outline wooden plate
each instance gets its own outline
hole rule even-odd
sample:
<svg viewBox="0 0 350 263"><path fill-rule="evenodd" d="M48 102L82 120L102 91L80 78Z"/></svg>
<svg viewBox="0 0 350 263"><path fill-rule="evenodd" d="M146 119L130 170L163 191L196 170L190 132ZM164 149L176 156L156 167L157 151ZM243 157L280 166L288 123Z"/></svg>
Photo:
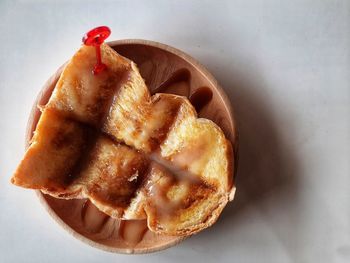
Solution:
<svg viewBox="0 0 350 263"><path fill-rule="evenodd" d="M136 62L145 81L152 93L158 92L173 93L189 97L198 110L198 115L212 120L222 128L227 138L231 140L232 144L237 153L237 133L230 102L222 89L212 75L201 65L192 58L181 51L166 45L146 40L120 40L107 43L120 54ZM36 191L41 202L50 214L61 226L78 239L94 247L112 252L123 253L146 253L158 251L175 245L185 239L181 237L158 235L148 230L144 220L118 220L110 218L98 210L87 200L65 200L57 199ZM37 105L45 105L48 101L64 66L64 64L46 83L35 101L27 126L26 139L26 147L28 147L40 115Z"/></svg>

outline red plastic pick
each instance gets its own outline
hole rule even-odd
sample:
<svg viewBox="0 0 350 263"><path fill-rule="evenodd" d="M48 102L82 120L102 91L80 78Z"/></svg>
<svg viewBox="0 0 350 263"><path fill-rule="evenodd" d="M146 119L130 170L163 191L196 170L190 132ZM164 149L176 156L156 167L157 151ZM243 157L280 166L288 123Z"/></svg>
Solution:
<svg viewBox="0 0 350 263"><path fill-rule="evenodd" d="M82 40L85 45L90 46L94 46L96 50L96 57L97 61L95 66L92 72L93 72L94 76L104 70L107 66L106 65L102 63L101 56L100 45L104 42L106 38L108 38L111 33L111 30L106 26L102 26L94 28L85 34Z"/></svg>

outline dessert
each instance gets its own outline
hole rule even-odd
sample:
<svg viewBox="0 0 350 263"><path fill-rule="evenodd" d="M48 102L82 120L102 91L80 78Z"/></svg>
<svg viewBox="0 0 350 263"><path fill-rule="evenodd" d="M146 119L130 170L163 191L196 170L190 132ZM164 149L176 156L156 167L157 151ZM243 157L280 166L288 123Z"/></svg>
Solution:
<svg viewBox="0 0 350 263"><path fill-rule="evenodd" d="M151 96L134 63L119 55L105 43L100 46L103 64L107 67L97 74L91 74L96 58L94 47L82 46L67 65L63 72L47 105L42 108L42 113L31 144L12 179L13 184L28 188L37 189L58 198L87 198L103 212L114 218L131 219L147 219L149 229L157 233L183 236L195 233L209 226L215 222L227 202L233 198L232 148L219 127L209 120L197 118L195 110L189 101L183 97L169 94L158 94Z"/></svg>

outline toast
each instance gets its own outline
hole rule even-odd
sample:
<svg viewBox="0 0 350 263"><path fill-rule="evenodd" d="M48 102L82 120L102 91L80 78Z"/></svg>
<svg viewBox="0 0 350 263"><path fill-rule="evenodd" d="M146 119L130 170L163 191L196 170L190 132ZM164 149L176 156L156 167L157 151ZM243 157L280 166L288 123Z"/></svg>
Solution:
<svg viewBox="0 0 350 263"><path fill-rule="evenodd" d="M149 230L162 234L184 236L193 234L213 224L217 219L228 201L233 199L233 154L231 144L217 125L209 120L197 117L197 113L187 98L181 96L166 94L151 95L135 64L117 53L105 43L101 47L102 60L107 66L106 70L97 75L91 74L95 59L95 49L83 45L66 66L48 103L42 109L42 113L30 145L11 180L13 184L32 189L38 189L57 198L88 198L103 212L114 218L129 219L147 219Z"/></svg>

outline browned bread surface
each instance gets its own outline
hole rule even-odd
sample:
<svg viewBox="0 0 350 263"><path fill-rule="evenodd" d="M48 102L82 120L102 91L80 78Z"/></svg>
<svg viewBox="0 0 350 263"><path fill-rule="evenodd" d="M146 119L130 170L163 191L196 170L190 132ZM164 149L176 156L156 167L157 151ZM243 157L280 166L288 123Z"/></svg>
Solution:
<svg viewBox="0 0 350 263"><path fill-rule="evenodd" d="M58 198L88 198L103 212L115 218L134 219L147 218L149 228L154 232L175 235L188 235L199 231L213 224L230 198L230 192L233 186L232 157L231 145L219 127L209 120L197 118L196 111L185 97L167 94L158 94L151 96L135 64L118 54L106 45L102 45L102 58L108 69L96 76L90 73L95 61L93 48L84 46L75 54L63 72L48 103L44 108L31 144L12 178L13 183L23 187L37 189Z"/></svg>

